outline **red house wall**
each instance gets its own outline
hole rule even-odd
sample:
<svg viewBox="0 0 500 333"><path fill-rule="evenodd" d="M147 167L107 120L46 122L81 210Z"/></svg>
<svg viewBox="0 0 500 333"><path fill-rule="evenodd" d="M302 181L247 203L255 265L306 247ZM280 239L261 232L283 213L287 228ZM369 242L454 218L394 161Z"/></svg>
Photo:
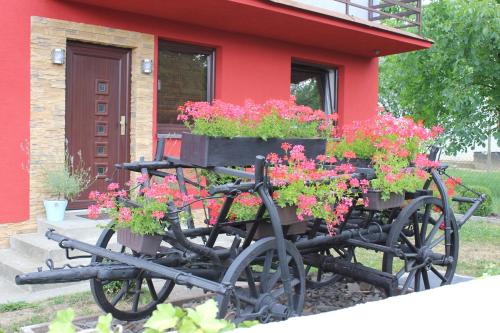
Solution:
<svg viewBox="0 0 500 333"><path fill-rule="evenodd" d="M290 68L292 58L339 68L339 90L338 107L341 124L371 116L376 113L377 101L378 59L344 54L252 36L216 30L149 17L57 0L1 0L0 5L0 20L2 24L0 31L0 49L2 56L0 60L0 165L2 169L2 190L0 194L0 223L19 222L29 219L28 199L29 195L28 154L22 147L29 141L30 92L30 16L39 16L155 34L158 38L216 47L216 75L215 92L216 98L240 104L245 98L251 98L258 102L271 98L289 98Z"/></svg>

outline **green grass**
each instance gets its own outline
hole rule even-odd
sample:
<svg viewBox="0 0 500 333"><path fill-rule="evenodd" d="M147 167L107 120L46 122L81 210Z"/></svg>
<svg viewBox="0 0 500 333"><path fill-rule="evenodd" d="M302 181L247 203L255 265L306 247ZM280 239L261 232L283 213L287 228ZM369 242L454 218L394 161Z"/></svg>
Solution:
<svg viewBox="0 0 500 333"><path fill-rule="evenodd" d="M489 188L493 193L493 210L496 215L500 215L500 171L489 171L491 172L468 169L464 169L450 168L447 173L455 177L460 177L465 185L472 185L483 186Z"/></svg>
<svg viewBox="0 0 500 333"><path fill-rule="evenodd" d="M73 308L78 316L84 316L101 314L100 310L95 303L90 292L83 292L74 294L54 297L43 301L30 303L24 302L17 302L0 305L0 333L11 333L18 332L20 327L48 322L52 320L58 310Z"/></svg>
<svg viewBox="0 0 500 333"><path fill-rule="evenodd" d="M20 302L15 302L3 304L0 304L0 313L10 312L19 310L31 307L33 305L26 302L22 301Z"/></svg>
<svg viewBox="0 0 500 333"><path fill-rule="evenodd" d="M496 224L478 221L470 220L461 228L460 233L460 243L470 244L469 243L481 245L486 244L490 244L500 248L500 225ZM500 261L500 255L499 258Z"/></svg>
<svg viewBox="0 0 500 333"><path fill-rule="evenodd" d="M57 305L64 304L68 306L73 306L89 300L93 298L89 292L79 292L81 293L70 294L72 295L67 295L57 296L46 301L49 305Z"/></svg>

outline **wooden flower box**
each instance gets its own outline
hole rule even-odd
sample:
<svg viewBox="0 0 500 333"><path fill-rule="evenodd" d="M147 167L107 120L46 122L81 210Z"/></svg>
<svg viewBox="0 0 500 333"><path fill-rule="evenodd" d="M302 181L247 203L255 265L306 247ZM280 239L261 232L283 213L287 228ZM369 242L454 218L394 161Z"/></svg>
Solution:
<svg viewBox="0 0 500 333"><path fill-rule="evenodd" d="M296 214L297 208L296 206L287 206L283 208L277 206L278 213L280 217L281 223L283 226L283 230L285 235L293 235L304 234L307 230L307 221L299 221ZM258 239L266 237L273 236L274 232L272 228L272 224L269 222L264 222L259 225L255 234L254 239ZM250 230L253 223L247 224L247 230Z"/></svg>
<svg viewBox="0 0 500 333"><path fill-rule="evenodd" d="M368 199L368 206L364 209L381 211L382 210L392 208L401 207L404 202L405 198L404 194L391 193L389 199L383 201L381 194L383 192L369 189L367 193L363 194L363 198Z"/></svg>
<svg viewBox="0 0 500 333"><path fill-rule="evenodd" d="M405 192L405 200L410 200L415 199L422 196L431 196L433 195L433 191L431 190L417 190L414 192Z"/></svg>
<svg viewBox="0 0 500 333"><path fill-rule="evenodd" d="M197 166L203 167L226 166L249 166L254 164L257 155L267 156L268 154L273 152L281 155L285 154L280 145L286 142L292 145L303 145L305 149L304 153L309 158L314 159L318 155L325 154L326 146L326 140L315 138L295 138L285 139L271 138L267 140L254 137L238 137L232 138L216 137L212 137L187 133L183 133L181 143L180 159L184 162Z"/></svg>
<svg viewBox="0 0 500 333"><path fill-rule="evenodd" d="M338 160L336 164L338 165L345 164L350 164L354 167L359 168L371 168L372 166L372 161L371 159L357 158L354 158L350 159L342 159Z"/></svg>
<svg viewBox="0 0 500 333"><path fill-rule="evenodd" d="M117 234L117 239L118 243L127 247L138 253L145 254L153 256L157 254L158 250L159 250L162 239L162 235L140 235L132 233L127 227L122 229L118 229Z"/></svg>

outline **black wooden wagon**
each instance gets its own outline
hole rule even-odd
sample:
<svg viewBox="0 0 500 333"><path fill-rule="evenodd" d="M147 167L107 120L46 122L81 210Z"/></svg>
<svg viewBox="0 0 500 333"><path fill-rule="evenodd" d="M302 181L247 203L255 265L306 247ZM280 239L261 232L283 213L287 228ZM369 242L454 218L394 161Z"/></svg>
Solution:
<svg viewBox="0 0 500 333"><path fill-rule="evenodd" d="M290 232L289 226L282 224L280 215L271 195L273 188L267 176L265 159L258 155L255 160L255 172L251 173L220 166L205 166L206 170L236 178L233 182L208 188L210 197L224 197L224 203L215 226L195 227L192 218L188 218L187 226L180 225L178 208L171 205L166 215L170 225L163 235L162 245L156 255L145 255L126 248L113 248L115 233L112 229L105 229L95 245L85 243L51 231L46 232L47 238L57 241L71 259L71 250L79 250L87 253L91 263L85 266L54 268L52 264L49 270L16 276L16 284L60 283L89 280L94 299L103 310L122 320L138 320L151 314L157 304L166 302L175 285L200 288L213 294L219 305L219 316L229 318L236 322L255 319L265 322L285 319L302 313L306 288L317 288L333 282L344 276L368 282L384 289L389 296L431 288L431 280L438 280L441 285L450 284L453 278L458 258L459 230L484 200L484 196L478 193L477 198L454 197L450 200L469 203L471 207L458 221L450 208L448 195L442 181L446 166L428 170L430 178L421 190L406 195L406 205L380 210L369 210L362 207L352 208L345 222L338 226L334 236L330 236L324 221L312 218L300 232ZM163 156L164 140L160 139L155 160L120 164L116 167L151 176L164 177L172 173L176 176L181 190L187 193L187 186L203 187L199 181L187 178L184 171L200 167L176 158ZM254 219L247 221L228 220L228 213L235 198L244 193L255 193L262 202ZM356 262L357 249L366 249L383 253L380 272ZM368 178L373 175L370 169L358 168L353 177ZM265 225L270 231L268 238L258 232ZM221 237L226 240L226 246L217 246ZM430 186L435 186L440 196L434 196ZM430 156L436 158L437 152L434 148ZM189 217L191 212L190 207L185 207Z"/></svg>

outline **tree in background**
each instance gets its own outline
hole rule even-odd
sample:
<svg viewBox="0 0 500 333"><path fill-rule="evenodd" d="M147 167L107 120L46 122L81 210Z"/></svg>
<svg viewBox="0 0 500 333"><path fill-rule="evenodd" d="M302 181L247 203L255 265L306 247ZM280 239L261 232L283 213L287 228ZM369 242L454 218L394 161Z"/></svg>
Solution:
<svg viewBox="0 0 500 333"><path fill-rule="evenodd" d="M455 153L484 143L490 134L500 141L499 121L500 115L500 89L498 85L500 78L500 0L436 0L425 6L423 20L423 35L435 41L431 49L381 58L380 69L380 88L379 101L387 111L399 116L406 115L423 121L426 126L439 124L446 129L445 137L448 153Z"/></svg>

